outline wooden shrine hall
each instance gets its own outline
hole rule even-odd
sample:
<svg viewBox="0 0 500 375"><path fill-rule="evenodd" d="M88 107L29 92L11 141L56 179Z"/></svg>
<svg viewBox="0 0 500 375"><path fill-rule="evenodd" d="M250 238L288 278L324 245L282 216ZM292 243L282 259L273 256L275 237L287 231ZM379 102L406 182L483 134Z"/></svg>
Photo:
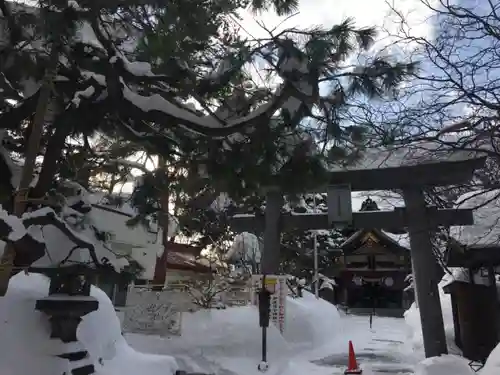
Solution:
<svg viewBox="0 0 500 375"><path fill-rule="evenodd" d="M406 297L404 291L406 286L405 279L411 272L411 261L409 243L407 234L394 234L378 229L362 229L354 232L339 246L343 254L337 259L340 266L337 276L336 302L352 310L381 309L394 311L392 313L398 315L408 308L410 302ZM369 198L362 205L361 211L374 211L378 210L376 203Z"/></svg>

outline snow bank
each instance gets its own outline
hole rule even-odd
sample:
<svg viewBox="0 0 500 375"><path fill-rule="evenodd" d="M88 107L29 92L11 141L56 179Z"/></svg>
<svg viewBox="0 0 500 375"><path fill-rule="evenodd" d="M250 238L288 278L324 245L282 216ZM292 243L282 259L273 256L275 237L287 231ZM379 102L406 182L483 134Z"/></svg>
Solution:
<svg viewBox="0 0 500 375"><path fill-rule="evenodd" d="M2 336L6 343L0 342L0 361L3 375L18 375L33 374L46 375L61 374L68 371L67 361L54 356L63 352L63 346L60 340L51 340L49 322L45 315L35 310L35 301L48 295L49 282L47 278L38 274L26 275L22 273L13 277L10 282L8 291L5 297L0 298L0 320ZM154 375L158 374L167 375L174 372L178 367L173 357L161 356L153 356L136 352L130 348L121 334L120 324L110 300L102 290L92 287L91 295L99 300L99 309L84 317L78 329L78 337L89 352L99 374L104 375L118 375L135 374L147 370L148 375ZM98 365L99 359L103 360L103 366Z"/></svg>
<svg viewBox="0 0 500 375"><path fill-rule="evenodd" d="M500 343L492 352L488 358L488 359L484 367L480 372L480 375L496 375L500 374Z"/></svg>
<svg viewBox="0 0 500 375"><path fill-rule="evenodd" d="M240 374L251 375L260 374L256 368L261 359L261 332L258 321L258 310L253 306L227 308L223 310L202 310L189 314L183 314L182 331L182 336L178 337L165 338L139 335L140 334L127 334L127 341L138 350L151 353L174 355L183 370L208 373L224 373L228 371ZM274 374L281 373L280 369L285 365L292 354L289 346L276 327L272 326L267 330L268 340L268 359L271 367L267 374Z"/></svg>
<svg viewBox="0 0 500 375"><path fill-rule="evenodd" d="M48 289L48 282L44 279L40 279L35 283L27 282L27 278L18 275L11 280L8 291L5 297L0 298L1 349L0 354L1 371L2 375L14 375L37 374L46 375L63 373L68 370L66 361L55 357L47 361L47 357L58 353L52 353L53 346L50 342L50 329L48 320L44 315L34 310L36 300L47 295L42 291Z"/></svg>
<svg viewBox="0 0 500 375"><path fill-rule="evenodd" d="M456 345L454 341L454 332L453 317L451 301L451 297L449 294L445 294L442 288L446 280L439 284L439 289L445 332L449 353L460 355L461 351ZM410 335L409 339L411 342L417 355L424 359L424 352L422 332L419 310L414 302L409 309L405 312L404 317L406 322L410 328Z"/></svg>
<svg viewBox="0 0 500 375"><path fill-rule="evenodd" d="M336 307L323 299L316 299L314 295L304 290L302 298L288 298L286 309L286 327L284 336L288 343L298 349L314 349L324 345L332 340L338 332L340 327L340 314Z"/></svg>
<svg viewBox="0 0 500 375"><path fill-rule="evenodd" d="M417 365L415 371L415 375L475 375L474 371L468 366L468 361L461 357L453 355L444 355L439 357L434 357L428 358L421 362Z"/></svg>
<svg viewBox="0 0 500 375"><path fill-rule="evenodd" d="M261 331L258 320L258 310L254 305L243 307L234 307L223 310L201 310L194 313L183 315L182 336L178 337L165 338L128 334L127 341L138 350L152 353L173 355L188 362L188 367L194 368L192 361L196 360L200 363L206 363L207 360L221 368L238 373L243 373L247 375L258 374L256 366L261 361ZM268 373L281 373L286 370L290 359L305 350L311 350L329 343L338 335L340 315L336 307L321 299L317 300L310 292L304 292L304 297L295 299L287 298L285 333L283 337L273 324L268 330L268 359L271 367ZM189 361L184 357L189 353ZM207 365L203 368L207 372Z"/></svg>
<svg viewBox="0 0 500 375"><path fill-rule="evenodd" d="M127 340L137 349L153 353L186 353L197 354L210 357L246 357L259 359L261 354L261 331L259 327L258 312L254 306L247 306L243 307L233 307L222 310L201 310L191 314L187 313L183 314L182 323L182 336L167 339L148 337L133 334L127 335ZM276 327L272 326L268 328L268 346L270 358L281 358L287 356L290 350L289 346ZM161 345L166 339L168 344Z"/></svg>

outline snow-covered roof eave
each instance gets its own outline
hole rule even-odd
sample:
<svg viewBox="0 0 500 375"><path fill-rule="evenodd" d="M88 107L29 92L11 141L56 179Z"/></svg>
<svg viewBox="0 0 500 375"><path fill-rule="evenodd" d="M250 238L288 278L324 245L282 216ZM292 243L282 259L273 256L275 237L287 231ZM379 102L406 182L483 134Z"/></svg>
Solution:
<svg viewBox="0 0 500 375"><path fill-rule="evenodd" d="M457 199L456 208L473 209L474 225L460 226L450 228L450 236L453 240L462 245L468 247L483 247L500 246L500 189L486 189L488 190L473 191L464 194Z"/></svg>
<svg viewBox="0 0 500 375"><path fill-rule="evenodd" d="M407 166L412 166L424 164L434 164L442 162L455 162L485 158L486 154L481 152L468 150L459 150L434 142L417 142L410 144L393 146L384 148L369 148L365 150L360 158L354 162L346 166L335 164L328 167L331 172L335 172L389 168L395 168Z"/></svg>

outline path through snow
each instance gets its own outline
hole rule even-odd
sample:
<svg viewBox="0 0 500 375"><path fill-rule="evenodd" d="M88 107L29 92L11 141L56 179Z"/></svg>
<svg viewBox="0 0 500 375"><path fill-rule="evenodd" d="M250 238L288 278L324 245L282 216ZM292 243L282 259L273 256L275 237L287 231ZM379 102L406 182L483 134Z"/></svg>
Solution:
<svg viewBox="0 0 500 375"><path fill-rule="evenodd" d="M402 375L412 374L417 361L407 341L408 327L402 318L374 317L372 329L369 328L369 316L343 316L343 331L339 338L340 342L336 339L332 344L332 353L312 362L316 365L324 367L333 367L334 371L329 374L343 374L348 361L348 340L352 340L358 362L364 374L382 375L387 374L395 374ZM327 351L326 346L321 352Z"/></svg>
<svg viewBox="0 0 500 375"><path fill-rule="evenodd" d="M337 330L330 340L320 347L309 351L291 350L287 355L276 350L280 343L276 340L270 343L270 351L280 355L274 358L270 356L270 375L296 375L306 373L313 375L332 375L343 374L348 362L348 340L353 341L358 362L363 371L363 375L406 375L413 374L414 368L419 359L415 357L408 340L408 327L403 318L374 317L372 329L369 328L369 317L348 315L340 317L340 323ZM259 374L256 369L258 358L249 347L243 352L233 344L228 347L219 347L220 343L237 341L234 335L238 335L238 330L233 327L227 327L224 331L225 339L205 343L202 336L192 337L180 346L177 338L169 340L139 335L129 335L126 340L138 350L171 355L177 359L179 367L184 370L222 375L252 375ZM251 341L255 341L256 349L260 349L260 331L256 325L256 335Z"/></svg>

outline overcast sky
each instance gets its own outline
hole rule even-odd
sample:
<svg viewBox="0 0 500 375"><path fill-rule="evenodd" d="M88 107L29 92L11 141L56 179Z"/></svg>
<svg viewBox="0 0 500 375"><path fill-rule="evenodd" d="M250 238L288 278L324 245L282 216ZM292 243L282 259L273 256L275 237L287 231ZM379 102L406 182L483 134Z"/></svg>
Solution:
<svg viewBox="0 0 500 375"><path fill-rule="evenodd" d="M300 0L299 14L290 18L281 25L280 29L290 27L306 27L316 25L321 25L325 27L330 27L349 17L354 18L358 27L371 26L388 29L395 34L399 25L391 21L391 12L388 2L405 15L412 27L412 35L424 36L431 32L429 23L424 22L428 15L428 9L421 2L422 0L310 0ZM245 12L242 24L246 32L254 37L261 37L266 36L266 32L260 28L256 21L262 21L268 28L272 28L280 24L286 17L278 17L272 12L267 12L259 16L255 16L249 12Z"/></svg>

